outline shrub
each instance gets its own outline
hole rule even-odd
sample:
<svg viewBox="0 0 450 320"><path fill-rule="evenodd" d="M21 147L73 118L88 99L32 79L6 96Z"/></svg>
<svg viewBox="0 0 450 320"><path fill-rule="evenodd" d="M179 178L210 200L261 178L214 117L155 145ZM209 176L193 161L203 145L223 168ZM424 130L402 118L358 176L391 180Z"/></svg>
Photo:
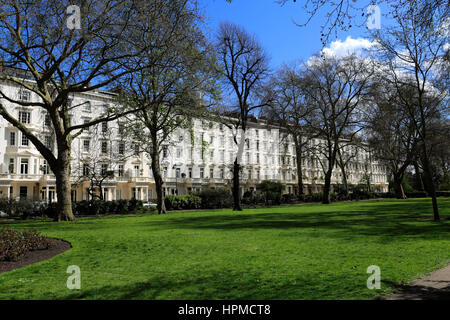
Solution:
<svg viewBox="0 0 450 320"><path fill-rule="evenodd" d="M295 199L295 195L293 194L284 194L283 196L282 194L281 201L283 203L293 203L294 199Z"/></svg>
<svg viewBox="0 0 450 320"><path fill-rule="evenodd" d="M436 196L441 197L450 197L450 191L437 191L436 194Z"/></svg>
<svg viewBox="0 0 450 320"><path fill-rule="evenodd" d="M264 196L266 205L270 202L273 204L280 204L281 202L281 193L284 187L281 183L275 182L269 180L265 180L260 183L256 185L257 190L261 192Z"/></svg>
<svg viewBox="0 0 450 320"><path fill-rule="evenodd" d="M196 194L196 196L200 197L201 201L201 208L206 209L231 208L233 201L232 195L230 190L225 188L221 188L213 189L207 188Z"/></svg>
<svg viewBox="0 0 450 320"><path fill-rule="evenodd" d="M6 227L0 230L0 261L4 260L7 261L15 261L22 257L25 253L29 251L43 249L47 249L49 245L45 237L41 235L38 231L34 230L27 230L21 231Z"/></svg>
<svg viewBox="0 0 450 320"><path fill-rule="evenodd" d="M195 195L167 195L164 200L165 201L165 205L167 210L180 210L185 209L183 210L192 209L197 209L201 207L201 201L202 201L200 197Z"/></svg>

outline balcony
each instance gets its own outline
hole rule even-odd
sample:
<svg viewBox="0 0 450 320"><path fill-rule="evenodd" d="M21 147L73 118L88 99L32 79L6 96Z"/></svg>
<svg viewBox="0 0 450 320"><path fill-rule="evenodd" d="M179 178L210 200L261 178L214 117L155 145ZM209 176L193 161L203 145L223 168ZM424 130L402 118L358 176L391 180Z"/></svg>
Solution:
<svg viewBox="0 0 450 320"><path fill-rule="evenodd" d="M16 174L4 173L0 173L0 179L3 180L8 180L15 181L19 180L23 182L40 182L42 175L40 174Z"/></svg>

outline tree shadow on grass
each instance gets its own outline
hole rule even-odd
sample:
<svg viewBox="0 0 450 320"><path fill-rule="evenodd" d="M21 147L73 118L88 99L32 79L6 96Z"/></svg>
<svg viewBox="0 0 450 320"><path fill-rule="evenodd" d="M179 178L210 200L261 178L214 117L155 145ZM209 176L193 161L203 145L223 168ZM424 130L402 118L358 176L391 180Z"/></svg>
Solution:
<svg viewBox="0 0 450 320"><path fill-rule="evenodd" d="M315 277L308 273L297 274L285 279L275 278L261 280L259 273L249 271L241 274L227 270L221 271L217 270L202 274L193 273L186 279L179 276L175 279L165 274L151 276L147 281L131 282L121 285L109 285L96 288L73 291L60 299L100 299L131 300L166 299L177 300L181 299L204 300L216 299L227 300L239 299L244 300L269 300L284 299L288 300L315 299L338 299L349 293L345 286L335 287L336 291L323 284L329 281L333 283L345 283L351 280L348 275L331 275L327 278L321 277Z"/></svg>
<svg viewBox="0 0 450 320"><path fill-rule="evenodd" d="M428 286L420 285L403 285L392 282L387 280L383 280L383 284L384 282L397 289L395 294L384 297L383 298L387 300L450 300L450 281L443 281L447 284L443 288L439 288L439 289ZM441 281L432 281L435 282L443 282Z"/></svg>
<svg viewBox="0 0 450 320"><path fill-rule="evenodd" d="M407 202L403 204L393 203L372 204L366 203L362 206L335 207L332 211L316 212L310 212L298 206L298 212L270 212L256 213L214 214L203 216L191 216L177 217L157 222L160 227L166 229L210 229L233 230L280 229L280 230L305 229L336 231L333 235L340 234L346 237L353 235L368 236L385 236L387 242L396 237L413 236L427 239L444 238L450 236L450 220L444 220L440 222L433 222L429 205L422 203ZM143 222L142 227L152 225L156 222Z"/></svg>

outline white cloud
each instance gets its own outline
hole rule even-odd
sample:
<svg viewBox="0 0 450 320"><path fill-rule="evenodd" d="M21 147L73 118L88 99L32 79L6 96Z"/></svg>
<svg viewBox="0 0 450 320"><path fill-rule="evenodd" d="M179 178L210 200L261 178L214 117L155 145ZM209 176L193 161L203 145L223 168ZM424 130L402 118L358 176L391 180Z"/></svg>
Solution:
<svg viewBox="0 0 450 320"><path fill-rule="evenodd" d="M332 42L329 47L323 49L322 52L325 55L342 57L345 56L350 55L353 53L361 53L363 50L368 49L374 46L376 43L364 38L359 38L355 39L349 36L344 41L338 40Z"/></svg>

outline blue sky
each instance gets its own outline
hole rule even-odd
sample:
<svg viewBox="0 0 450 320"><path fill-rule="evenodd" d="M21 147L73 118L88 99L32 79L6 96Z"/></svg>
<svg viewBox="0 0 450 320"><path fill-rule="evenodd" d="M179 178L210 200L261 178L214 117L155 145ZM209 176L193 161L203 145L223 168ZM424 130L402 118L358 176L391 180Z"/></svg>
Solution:
<svg viewBox="0 0 450 320"><path fill-rule="evenodd" d="M303 1L291 2L281 6L273 0L233 0L231 4L224 0L200 0L201 7L207 19L206 34L211 34L217 30L217 27L221 21L230 21L242 25L249 32L255 34L268 53L271 59L271 65L274 69L279 66L284 62L293 62L301 60L306 61L313 54L319 52L322 48L322 44L320 38L321 31L320 27L324 20L324 10L317 16L305 27L299 27L294 24L293 20L302 23L306 21L307 15L304 11L302 5ZM338 39L345 41L349 35L354 39L364 37L365 33L365 28L359 28L346 33L341 30L338 34ZM334 36L329 40L335 40Z"/></svg>

